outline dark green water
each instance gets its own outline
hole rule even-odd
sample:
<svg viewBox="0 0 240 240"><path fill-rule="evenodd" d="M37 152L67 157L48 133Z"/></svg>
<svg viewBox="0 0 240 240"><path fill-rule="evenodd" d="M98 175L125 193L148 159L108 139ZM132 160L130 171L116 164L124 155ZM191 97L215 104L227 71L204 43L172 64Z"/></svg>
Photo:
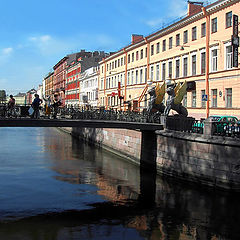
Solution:
<svg viewBox="0 0 240 240"><path fill-rule="evenodd" d="M1 128L0 181L0 240L33 240L114 239L147 239L152 240L163 239L168 240L209 239L213 240L240 239L240 210L239 206L240 198L239 194L230 194L189 185L173 180L157 177L153 185L154 174L144 174L135 166L114 155L92 146L86 144L56 129L48 128Z"/></svg>

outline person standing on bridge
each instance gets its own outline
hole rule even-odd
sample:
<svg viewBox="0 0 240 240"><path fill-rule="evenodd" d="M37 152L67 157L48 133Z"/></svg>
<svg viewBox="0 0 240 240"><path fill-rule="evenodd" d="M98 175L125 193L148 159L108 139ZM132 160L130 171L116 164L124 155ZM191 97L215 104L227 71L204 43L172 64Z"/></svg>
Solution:
<svg viewBox="0 0 240 240"><path fill-rule="evenodd" d="M58 93L56 93L55 92L52 106L53 108L53 118L56 119L57 117L58 110L60 105L61 105L61 102L60 97Z"/></svg>
<svg viewBox="0 0 240 240"><path fill-rule="evenodd" d="M15 107L15 98L14 100L13 95L10 95L10 98L8 102L8 117L15 116L16 116Z"/></svg>
<svg viewBox="0 0 240 240"><path fill-rule="evenodd" d="M32 113L31 118L39 118L40 114L39 113L39 108L41 103L43 102L42 99L40 99L38 94L33 95L35 96L35 98L32 103L32 106L34 110L33 115Z"/></svg>

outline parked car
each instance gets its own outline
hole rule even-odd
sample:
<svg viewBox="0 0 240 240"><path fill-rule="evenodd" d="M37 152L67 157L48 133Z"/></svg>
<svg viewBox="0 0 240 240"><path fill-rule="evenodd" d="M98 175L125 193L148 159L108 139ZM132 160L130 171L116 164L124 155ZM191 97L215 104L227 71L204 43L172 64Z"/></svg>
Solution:
<svg viewBox="0 0 240 240"><path fill-rule="evenodd" d="M232 133L230 132L239 130L239 125L240 121L238 121L238 118L234 116L224 116L212 115L214 116L210 116L206 119L202 121L195 122L193 126L193 130L191 131L198 133L203 133L204 123L206 121L210 121L214 123L215 128L216 128L214 132L218 133L222 133L228 131L228 133Z"/></svg>

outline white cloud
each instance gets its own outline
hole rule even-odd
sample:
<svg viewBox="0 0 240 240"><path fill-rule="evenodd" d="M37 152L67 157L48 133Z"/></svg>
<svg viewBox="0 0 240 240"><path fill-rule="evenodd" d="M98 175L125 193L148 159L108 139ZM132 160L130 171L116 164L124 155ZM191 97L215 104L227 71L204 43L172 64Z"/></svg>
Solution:
<svg viewBox="0 0 240 240"><path fill-rule="evenodd" d="M9 55L13 52L13 48L11 47L6 48L2 49L2 54L5 55Z"/></svg>
<svg viewBox="0 0 240 240"><path fill-rule="evenodd" d="M159 18L158 16L149 20L145 21L145 24L151 27L161 27L165 24L172 21L172 20L176 19L185 15L187 11L187 4L185 0L169 0L168 9L165 9L166 14L163 15L163 12Z"/></svg>
<svg viewBox="0 0 240 240"><path fill-rule="evenodd" d="M150 27L161 26L164 22L162 18L157 18L155 19L154 19L146 21L146 24L150 26Z"/></svg>
<svg viewBox="0 0 240 240"><path fill-rule="evenodd" d="M36 37L36 36L29 37L29 40L32 42L41 43L45 43L51 40L52 39L50 35L43 35L41 36Z"/></svg>

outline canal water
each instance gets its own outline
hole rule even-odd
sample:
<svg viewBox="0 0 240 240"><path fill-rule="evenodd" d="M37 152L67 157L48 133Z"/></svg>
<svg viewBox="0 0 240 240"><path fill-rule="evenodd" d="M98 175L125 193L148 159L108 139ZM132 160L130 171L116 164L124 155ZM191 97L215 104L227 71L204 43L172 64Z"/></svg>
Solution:
<svg viewBox="0 0 240 240"><path fill-rule="evenodd" d="M93 146L87 144L55 128L1 128L0 181L0 240L40 240L111 239L116 240L120 239L135 240L139 239L160 240L173 240L208 239L215 240L240 239L240 196L188 184L171 179L164 179L146 171L141 171L138 167L115 155Z"/></svg>

